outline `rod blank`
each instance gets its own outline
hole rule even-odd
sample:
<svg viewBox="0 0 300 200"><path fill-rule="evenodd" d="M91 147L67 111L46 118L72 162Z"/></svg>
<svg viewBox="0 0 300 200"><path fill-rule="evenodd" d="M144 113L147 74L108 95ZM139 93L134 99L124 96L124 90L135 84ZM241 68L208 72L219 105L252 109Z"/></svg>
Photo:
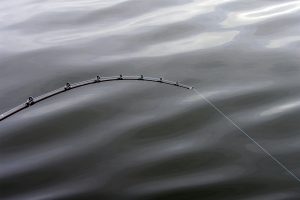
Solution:
<svg viewBox="0 0 300 200"><path fill-rule="evenodd" d="M0 121L1 121L12 115L37 103L41 101L64 92L80 87L91 84L95 84L103 82L111 81L130 80L148 81L166 84L169 85L179 87L186 89L192 89L194 88L180 83L177 80L176 82L167 80L162 78L145 77L144 75L134 76L125 76L121 74L122 75L109 77L96 76L96 78L80 82L70 84L72 83L67 82L65 86L52 91L37 97L29 97L26 102L23 103L15 107L0 115Z"/></svg>

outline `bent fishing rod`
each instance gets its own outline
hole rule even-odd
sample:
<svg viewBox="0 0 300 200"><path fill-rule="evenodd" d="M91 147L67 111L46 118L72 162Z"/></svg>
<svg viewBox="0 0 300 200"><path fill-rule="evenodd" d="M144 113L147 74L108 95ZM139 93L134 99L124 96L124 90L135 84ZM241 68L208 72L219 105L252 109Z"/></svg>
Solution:
<svg viewBox="0 0 300 200"><path fill-rule="evenodd" d="M27 108L39 102L61 93L66 92L70 90L84 86L93 84L97 84L110 81L111 81L134 80L155 82L169 85L191 90L193 87L188 86L181 83L168 80L162 78L145 77L144 75L134 76L125 76L121 74L122 75L109 77L96 76L96 78L91 79L75 83L71 83L67 82L64 87L62 87L37 97L31 97L31 96L23 103L15 107L0 115L0 121L1 121Z"/></svg>
<svg viewBox="0 0 300 200"><path fill-rule="evenodd" d="M182 84L177 81L176 82L168 80L162 78L144 77L143 75L137 76L123 76L122 74L118 76L106 77L96 76L96 78L80 82L74 83L66 83L65 86L37 97L28 97L27 101L15 107L0 115L0 121L1 121L29 107L43 100L47 99L51 97L70 90L84 86L92 84L96 84L109 81L133 80L146 81L155 82L169 85L179 87L190 90L192 90L198 95L209 105L224 118L245 136L263 152L267 156L271 159L299 183L300 183L300 178L284 164L280 161L261 145L242 128L233 120L226 114L217 106L206 97L199 92L196 88L186 85Z"/></svg>

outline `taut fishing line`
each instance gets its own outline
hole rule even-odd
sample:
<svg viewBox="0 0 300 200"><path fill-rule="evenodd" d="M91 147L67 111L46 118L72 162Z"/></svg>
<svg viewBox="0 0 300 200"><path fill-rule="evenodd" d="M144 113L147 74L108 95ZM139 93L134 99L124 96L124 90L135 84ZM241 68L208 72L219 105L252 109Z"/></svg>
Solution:
<svg viewBox="0 0 300 200"><path fill-rule="evenodd" d="M299 182L300 182L300 180L298 176L290 170L281 162L268 151L263 147L253 138L243 129L227 115L219 108L213 103L199 92L197 89L193 88L193 91L197 94L207 103L213 108L228 121L235 127L243 134L249 139L267 155L282 168Z"/></svg>
<svg viewBox="0 0 300 200"><path fill-rule="evenodd" d="M68 83L63 87L34 98L33 97L29 97L26 102L23 103L0 115L0 121L1 121L24 109L25 109L40 101L44 100L53 96L69 90L87 85L104 82L108 81L127 80L133 80L148 81L161 83L179 87L186 89L192 90L204 100L208 104L238 130L260 149L276 163L296 180L300 183L300 178L293 172L289 169L281 162L262 146L234 121L218 107L207 98L200 93L196 88L182 84L177 81L176 82L167 80L162 78L144 77L143 75L137 76L127 76L119 75L121 76L106 77L102 77L98 76L94 79L92 79L72 84Z"/></svg>

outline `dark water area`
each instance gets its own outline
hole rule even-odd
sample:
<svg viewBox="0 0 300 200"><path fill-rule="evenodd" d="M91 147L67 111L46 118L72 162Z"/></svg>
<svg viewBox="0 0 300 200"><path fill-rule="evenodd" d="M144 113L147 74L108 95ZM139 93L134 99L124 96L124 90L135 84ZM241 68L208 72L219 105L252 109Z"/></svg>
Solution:
<svg viewBox="0 0 300 200"><path fill-rule="evenodd" d="M257 0L253 1L231 0L112 0L49 0L45 1L29 0L1 0L0 8L0 114L23 102L30 96L37 96L63 86L67 82L76 82L92 78L99 74L105 76L142 74L153 77L162 77L196 87L199 92L151 82L129 81L110 82L78 88L40 102L0 122L0 200L118 199L155 199L190 200L195 199L292 200L300 199L300 183L200 96L204 96L212 102L262 146L297 176L300 177L300 54L300 1Z"/></svg>

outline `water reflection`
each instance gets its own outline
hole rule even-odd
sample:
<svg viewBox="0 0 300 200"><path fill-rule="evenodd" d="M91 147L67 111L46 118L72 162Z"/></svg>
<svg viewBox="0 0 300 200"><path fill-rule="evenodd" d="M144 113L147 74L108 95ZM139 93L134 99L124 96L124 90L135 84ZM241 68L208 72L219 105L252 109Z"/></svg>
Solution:
<svg viewBox="0 0 300 200"><path fill-rule="evenodd" d="M6 10L0 17L3 21L3 26L7 26L11 24L17 24L21 22L25 23L30 22L32 17L43 17L38 15L45 13L45 10L54 15L44 16L52 20L44 22L64 24L69 27L67 28L62 27L57 30L50 30L46 31L48 28L47 24L41 23L40 25L45 26L43 31L36 32L35 26L30 25L29 28L33 27L29 30L30 36L29 38L27 31L22 33L10 29L8 28L1 33L6 35L6 40L3 40L3 45L7 46L10 45L22 47L12 51L29 50L35 50L51 46L60 46L70 44L81 43L101 37L106 37L109 35L121 35L136 33L145 29L156 29L160 27L178 23L184 21L186 21L194 17L212 12L220 5L234 1L235 0L226 0L218 1L214 0L198 1L194 1L174 6L169 6L166 8L159 8L142 13L136 10L134 16L120 20L115 14L112 17L100 19L98 23L88 23L81 26L70 26L76 19L71 18L66 20L66 21L54 16L64 14L64 13L58 9L54 5L58 4L58 7L61 3L60 10L63 6L67 7L65 11L66 12L76 11L77 8L83 9L82 2L76 2L76 4L68 2L53 2L34 4L27 3L25 7L21 6L16 10L11 8ZM94 8L100 9L103 7L98 8L98 4L103 4L95 1L83 3ZM3 51L8 51L2 46ZM20 14L15 15L15 11ZM114 2L115 5L120 2ZM31 34L33 30L35 34ZM27 29L25 26L23 30ZM205 36L209 39L211 37ZM4 11L5 7L2 8Z"/></svg>
<svg viewBox="0 0 300 200"><path fill-rule="evenodd" d="M270 5L263 8L258 8L250 11L234 12L229 13L226 19L221 23L224 27L229 28L257 23L272 18L278 17L282 15L287 15L297 11L300 10L300 1L294 1L292 2L288 2L275 5Z"/></svg>
<svg viewBox="0 0 300 200"><path fill-rule="evenodd" d="M286 113L300 109L300 101L296 100L293 100L295 101L282 103L275 105L274 105L270 108L266 110L261 112L260 115L263 116L275 116L279 115L283 113Z"/></svg>
<svg viewBox="0 0 300 200"><path fill-rule="evenodd" d="M227 44L228 43L233 40L235 36L240 32L237 31L229 31L225 32L211 32L203 33L198 35L176 40L174 41L162 42L158 44L153 45L135 53L123 55L117 58L140 57L153 57L166 56L173 55L181 53L188 53L193 51L215 47Z"/></svg>
<svg viewBox="0 0 300 200"><path fill-rule="evenodd" d="M272 40L270 40L268 44L265 46L268 48L280 48L288 46L294 44L292 43L296 43L300 41L300 36L287 36L289 37L284 37Z"/></svg>

